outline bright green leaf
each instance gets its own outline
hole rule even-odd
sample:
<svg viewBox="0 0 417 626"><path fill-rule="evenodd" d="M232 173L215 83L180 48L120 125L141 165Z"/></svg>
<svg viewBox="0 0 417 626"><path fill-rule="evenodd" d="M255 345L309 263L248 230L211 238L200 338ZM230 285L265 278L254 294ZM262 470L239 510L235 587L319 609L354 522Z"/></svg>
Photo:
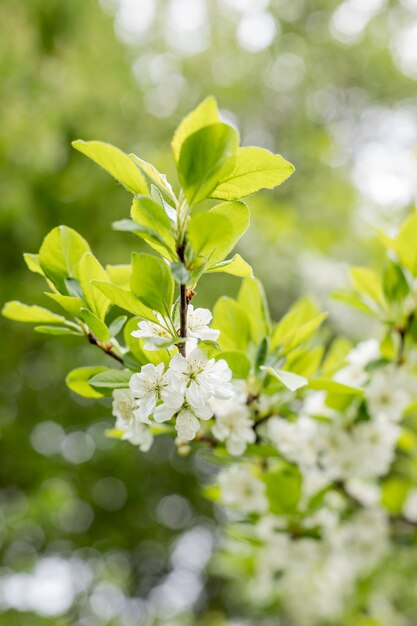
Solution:
<svg viewBox="0 0 417 626"><path fill-rule="evenodd" d="M265 336L269 335L271 322L265 293L262 285L258 280L247 278L242 283L237 299L238 302L246 312L250 321L252 341L257 345Z"/></svg>
<svg viewBox="0 0 417 626"><path fill-rule="evenodd" d="M235 379L246 379L250 373L251 365L249 360L245 353L241 351L230 351L226 352L223 352L218 355L218 359L224 359L227 363L230 368Z"/></svg>
<svg viewBox="0 0 417 626"><path fill-rule="evenodd" d="M103 394L97 391L91 387L88 381L95 375L106 371L108 368L101 366L90 366L86 367L81 367L73 370L66 376L66 384L72 391L83 397L90 398L96 398L103 397Z"/></svg>
<svg viewBox="0 0 417 626"><path fill-rule="evenodd" d="M68 322L64 317L37 305L29 305L16 301L10 301L3 306L2 315L7 318L15 321L27 323L46 324L62 324Z"/></svg>
<svg viewBox="0 0 417 626"><path fill-rule="evenodd" d="M177 163L179 161L181 149L185 140L194 133L204 127L221 122L216 100L211 95L202 102L182 120L174 134L171 144L175 160Z"/></svg>
<svg viewBox="0 0 417 626"><path fill-rule="evenodd" d="M246 352L250 339L250 323L247 315L244 309L233 299L226 297L222 297L217 302L213 311L213 320L212 327L220 331L220 334L218 342L222 350L227 351L239 351Z"/></svg>
<svg viewBox="0 0 417 626"><path fill-rule="evenodd" d="M99 141L89 141L77 140L72 142L72 146L98 164L119 182L129 191L134 194L147 194L148 191L146 183L140 171L127 154L110 144Z"/></svg>
<svg viewBox="0 0 417 626"><path fill-rule="evenodd" d="M267 150L256 147L243 147L238 150L234 169L225 177L211 194L212 197L230 201L244 197L260 190L264 188L271 189L283 183L294 171L295 167L280 155L275 155Z"/></svg>
<svg viewBox="0 0 417 626"><path fill-rule="evenodd" d="M150 309L145 306L132 292L117 285L109 282L98 281L94 281L94 285L97 289L101 290L104 295L106 295L113 304L129 312L142 317L151 321L156 321L155 316Z"/></svg>
<svg viewBox="0 0 417 626"><path fill-rule="evenodd" d="M226 273L231 275L240 277L245 278L253 278L253 272L252 268L239 254L235 254L232 258L218 263L210 267L207 271L211 273L218 272Z"/></svg>
<svg viewBox="0 0 417 626"><path fill-rule="evenodd" d="M65 226L59 226L48 233L41 246L39 253L39 258L40 264L47 277L51 280L62 294L68 294L68 288L65 281L69 278L79 279L78 269L79 263L83 255L87 252L91 252L90 248L87 242L74 230Z"/></svg>
<svg viewBox="0 0 417 626"><path fill-rule="evenodd" d="M265 371L273 377L279 381L287 388L293 392L307 385L308 381L304 376L301 376L292 372L287 371L270 367L262 366L260 369Z"/></svg>
<svg viewBox="0 0 417 626"><path fill-rule="evenodd" d="M172 187L168 181L165 174L160 173L153 165L141 159L134 154L129 154L129 157L142 172L149 180L153 184L162 192L166 194L169 198L175 202L176 200Z"/></svg>
<svg viewBox="0 0 417 626"><path fill-rule="evenodd" d="M90 330L102 344L110 340L110 334L106 324L91 311L82 307L80 314L82 319L87 325Z"/></svg>
<svg viewBox="0 0 417 626"><path fill-rule="evenodd" d="M170 316L174 293L174 282L168 265L161 259L155 256L144 253L132 253L132 274L130 283L132 292L149 308L169 317Z"/></svg>

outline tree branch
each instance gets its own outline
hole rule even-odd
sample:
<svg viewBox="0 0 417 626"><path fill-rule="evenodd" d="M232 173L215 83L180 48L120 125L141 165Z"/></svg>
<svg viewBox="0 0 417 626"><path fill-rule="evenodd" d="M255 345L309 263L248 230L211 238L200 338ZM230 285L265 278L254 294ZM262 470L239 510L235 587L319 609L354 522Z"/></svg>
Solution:
<svg viewBox="0 0 417 626"><path fill-rule="evenodd" d="M187 335L187 315L189 299L187 293L187 288L186 284L180 284L180 337L185 339ZM185 257L185 246L183 242L182 244L177 247L177 253L179 258L182 263L184 263ZM186 355L186 341L182 341L184 342L179 343L177 347L181 355L185 357Z"/></svg>

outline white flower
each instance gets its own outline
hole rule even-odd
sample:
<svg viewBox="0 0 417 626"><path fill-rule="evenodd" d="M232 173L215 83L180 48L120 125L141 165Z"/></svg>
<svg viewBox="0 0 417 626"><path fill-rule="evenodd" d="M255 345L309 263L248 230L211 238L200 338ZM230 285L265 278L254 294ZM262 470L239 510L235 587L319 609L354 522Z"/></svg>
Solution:
<svg viewBox="0 0 417 626"><path fill-rule="evenodd" d="M130 442L135 445L138 445L141 451L147 452L153 444L153 436L151 430L144 424L140 420L136 414L136 406L129 389L115 389L113 392L113 404L112 409L113 415L117 418L115 427L123 432L122 439Z"/></svg>
<svg viewBox="0 0 417 626"><path fill-rule="evenodd" d="M334 417L335 413L325 402L326 398L326 392L322 391L318 391L311 393L305 398L303 408L303 414L310 416L316 416L332 418Z"/></svg>
<svg viewBox="0 0 417 626"><path fill-rule="evenodd" d="M203 351L196 348L185 358L179 354L176 355L171 359L167 375L171 388L176 388L185 389L185 396L188 403L193 407L199 407L205 404L213 396L219 398L226 398L231 396L233 392L233 388L230 382L232 374L230 369L224 360L215 361L214 359L209 359Z"/></svg>
<svg viewBox="0 0 417 626"><path fill-rule="evenodd" d="M369 340L359 343L355 348L351 350L347 356L347 365L335 374L334 379L342 384L354 387L361 387L368 380L368 375L365 369L367 364L379 358L380 354L379 344L377 340L373 339Z"/></svg>
<svg viewBox="0 0 417 626"><path fill-rule="evenodd" d="M129 384L132 394L136 401L137 413L140 419L146 423L150 423L149 418L153 413L158 402L169 397L172 403L174 399L181 404L182 402L182 395L169 387L167 378L164 372L164 364L160 363L156 366L149 363L142 367L140 373L133 374Z"/></svg>
<svg viewBox="0 0 417 626"><path fill-rule="evenodd" d="M165 319L161 314L154 312L154 313L157 318L159 323L147 321L139 321L138 326L139 330L134 331L130 334L136 338L153 339L157 340L155 343L151 342L144 343L145 350L159 350L158 341L160 339L161 344L173 338L167 327L167 323Z"/></svg>
<svg viewBox="0 0 417 626"><path fill-rule="evenodd" d="M380 487L374 482L359 478L354 478L346 481L346 491L364 507L374 507L378 505L381 495Z"/></svg>
<svg viewBox="0 0 417 626"><path fill-rule="evenodd" d="M302 416L295 422L290 422L280 417L276 416L268 420L268 425L267 429L268 435L272 442L287 459L306 467L315 465L318 453L317 445L320 439L319 426L317 422L307 416Z"/></svg>
<svg viewBox="0 0 417 626"><path fill-rule="evenodd" d="M226 448L231 455L238 456L244 452L248 443L254 443L256 439L256 435L252 427L254 422L249 417L249 411L247 407L236 404L234 408L231 408L228 412L216 414L216 422L212 429L213 434L219 441L226 441Z"/></svg>
<svg viewBox="0 0 417 626"><path fill-rule="evenodd" d="M224 470L219 474L218 479L221 491L221 498L224 505L232 507L243 514L256 513L263 513L269 508L265 494L265 484L256 478L247 467L236 464Z"/></svg>
<svg viewBox="0 0 417 626"><path fill-rule="evenodd" d="M417 522L417 489L413 487L409 492L403 506L402 511L403 514L406 519L414 523Z"/></svg>
<svg viewBox="0 0 417 626"><path fill-rule="evenodd" d="M369 412L372 417L384 416L393 421L400 421L403 413L411 401L411 396L412 382L409 375L400 368L393 366L378 370L373 377L365 392L367 400Z"/></svg>
<svg viewBox="0 0 417 626"><path fill-rule="evenodd" d="M209 328L208 324L212 321L212 314L208 309L200 308L194 309L193 305L189 304L187 312L187 333L189 337L199 339L205 341L215 341L219 338L220 331Z"/></svg>
<svg viewBox="0 0 417 626"><path fill-rule="evenodd" d="M161 404L155 409L154 416L155 421L160 422L165 422L175 417L175 427L177 431L179 439L186 441L190 441L194 438L200 427L199 419L207 420L211 418L213 414L210 408L206 406L193 407L186 402L182 402L179 406L172 402L169 405L170 399L169 397L167 403Z"/></svg>

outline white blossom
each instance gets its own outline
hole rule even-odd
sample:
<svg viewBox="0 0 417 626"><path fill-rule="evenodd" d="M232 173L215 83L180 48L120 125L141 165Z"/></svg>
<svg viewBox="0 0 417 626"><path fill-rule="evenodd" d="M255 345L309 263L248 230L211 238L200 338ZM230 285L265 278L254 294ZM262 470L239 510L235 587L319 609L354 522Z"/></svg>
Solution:
<svg viewBox="0 0 417 626"><path fill-rule="evenodd" d="M404 411L410 403L412 398L411 395L413 384L410 379L410 375L401 368L392 366L377 370L365 391L370 415L374 417L384 416L393 421L400 421Z"/></svg>
<svg viewBox="0 0 417 626"><path fill-rule="evenodd" d="M219 338L220 331L212 329L208 326L212 319L212 314L208 309L200 308L194 309L193 305L189 304L187 312L187 336L205 341L215 341Z"/></svg>
<svg viewBox="0 0 417 626"><path fill-rule="evenodd" d="M177 354L171 359L167 375L171 388L179 388L185 390L185 397L188 403L193 407L199 407L205 404L211 397L222 398L230 397L233 393L233 388L230 382L232 375L231 371L226 362L222 359L216 362L215 359L208 359L207 355L197 347L185 358L181 354Z"/></svg>
<svg viewBox="0 0 417 626"><path fill-rule="evenodd" d="M122 439L130 442L135 445L138 445L141 451L145 452L149 450L153 442L153 436L149 427L140 421L139 417L136 414L136 405L129 389L115 389L113 392L113 399L112 412L116 419L116 429L123 431Z"/></svg>
<svg viewBox="0 0 417 626"><path fill-rule="evenodd" d="M274 416L268 420L267 434L272 442L285 457L290 461L298 463L303 466L311 466L316 463L318 453L317 444L319 440L319 426L316 421L307 416L301 416L296 422L291 422L280 417Z"/></svg>
<svg viewBox="0 0 417 626"><path fill-rule="evenodd" d="M221 491L221 499L224 505L231 507L243 514L256 513L262 513L266 511L268 506L267 500L265 494L266 489L265 484L256 478L246 466L235 464L219 473L218 480Z"/></svg>
<svg viewBox="0 0 417 626"><path fill-rule="evenodd" d="M159 350L158 341L162 343L161 344L172 339L172 334L168 329L166 320L159 312L153 312L158 320L158 323L147 321L142 321L138 322L138 330L133 331L131 335L136 338L153 339L157 340L154 342L147 341L144 345L145 350Z"/></svg>
<svg viewBox="0 0 417 626"><path fill-rule="evenodd" d="M138 417L145 423L150 423L149 416L152 415L159 401L169 397L172 403L175 398L181 405L182 399L181 395L170 387L166 376L164 373L164 364L160 363L156 366L150 363L142 367L140 372L132 375L129 385L132 395L136 401Z"/></svg>
<svg viewBox="0 0 417 626"><path fill-rule="evenodd" d="M253 421L249 416L249 411L247 407L237 405L225 413L219 413L215 415L216 422L212 429L213 435L220 441L225 441L227 450L231 455L236 456L243 454L246 448L248 443L254 443L256 439L256 435L253 429Z"/></svg>
<svg viewBox="0 0 417 626"><path fill-rule="evenodd" d="M359 343L355 348L351 350L347 356L347 365L334 375L334 380L343 384L354 387L362 387L368 379L368 375L365 369L369 363L379 358L380 354L379 344L377 340L373 339Z"/></svg>
<svg viewBox="0 0 417 626"><path fill-rule="evenodd" d="M158 422L165 422L175 417L175 426L180 440L187 441L194 439L200 427L199 419L206 420L210 419L213 414L209 406L192 406L186 402L182 402L180 406L175 406L173 402L170 406L168 397L168 402L160 405L156 409L154 413L154 419Z"/></svg>

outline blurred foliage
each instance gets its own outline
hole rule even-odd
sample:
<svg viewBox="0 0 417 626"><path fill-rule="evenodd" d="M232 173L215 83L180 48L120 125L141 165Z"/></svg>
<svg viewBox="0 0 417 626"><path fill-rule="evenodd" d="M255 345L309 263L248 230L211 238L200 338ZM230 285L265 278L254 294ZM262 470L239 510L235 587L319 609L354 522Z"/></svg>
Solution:
<svg viewBox="0 0 417 626"><path fill-rule="evenodd" d="M128 201L120 188L69 147L72 138L102 138L157 163L162 171L172 172L171 156L161 151L182 115L209 93L215 94L225 112L235 111L244 144L257 144L283 153L298 169L288 184L272 196L251 202L254 226L241 245L246 257L265 282L275 318L299 292L312 291L320 298L344 281L343 263L362 263L375 254L370 223L398 224L415 195L415 172L409 158L416 140L415 71L402 47L417 16L414 0L363 3L362 14L354 2L283 0L262 0L158 0L107 0L100 6L96 0L2 0L0 7L0 120L0 151L2 271L0 281L1 298L37 302L38 277L27 273L20 252L37 250L46 231L62 222L77 229L90 241L97 256L116 263L127 261L126 235L109 232L109 222L128 216ZM224 608L234 603L225 590L218 598L216 579L205 582L195 564L179 565L182 544L173 544L178 534L197 526L200 534L190 536L190 548L204 564L204 555L195 546L208 545L211 511L196 489L195 468L201 477L214 470L201 459L179 460L163 440L146 458L128 447L104 439L103 430L109 426L107 404L93 406L67 395L63 376L79 364L104 362L104 357L66 337L60 343L34 337L30 330L2 321L2 391L0 417L3 450L0 478L3 516L0 520L2 571L0 602L4 626L54 624L134 624L163 623L184 612L183 624L193 623L187 615L198 579L206 589L196 608L203 624L222 625ZM61 554L62 563L49 561L49 571L65 579L71 562L73 593L64 617L56 617L47 583L41 588L47 599L32 599L29 578L13 578L15 572L30 572L49 555ZM237 289L238 280L216 276L207 280L198 302L211 305L220 292ZM182 591L189 589L188 600L167 601L174 593L161 585L177 567L182 573ZM359 324L335 305L333 320L339 327L361 329ZM40 428L51 447L39 448ZM120 589L128 596L150 600L120 601ZM89 575L80 566L89 563ZM54 582L54 574L41 580ZM385 171L387 160L394 169Z"/></svg>

